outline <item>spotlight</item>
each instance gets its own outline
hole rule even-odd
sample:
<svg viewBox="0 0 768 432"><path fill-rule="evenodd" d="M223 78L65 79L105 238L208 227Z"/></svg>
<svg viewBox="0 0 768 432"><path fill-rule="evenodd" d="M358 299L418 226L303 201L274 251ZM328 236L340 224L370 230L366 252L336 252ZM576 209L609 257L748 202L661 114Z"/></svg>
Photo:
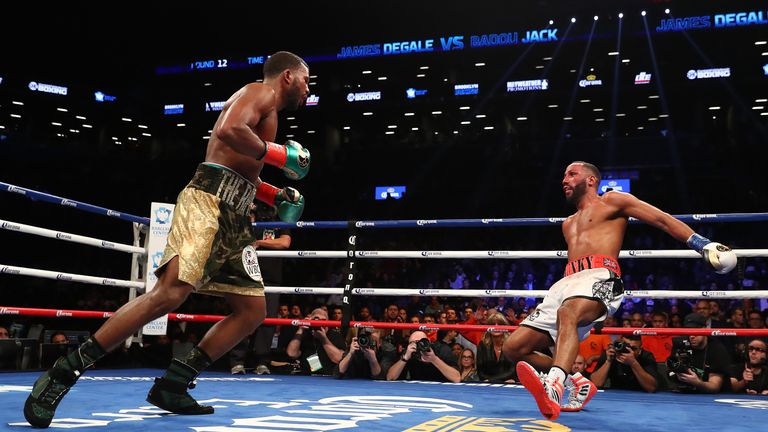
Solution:
<svg viewBox="0 0 768 432"><path fill-rule="evenodd" d="M646 12L644 9L642 12L641 10L641 15L644 16L646 16Z"/></svg>
<svg viewBox="0 0 768 432"><path fill-rule="evenodd" d="M665 9L665 14L670 14L670 9L668 8Z"/></svg>
<svg viewBox="0 0 768 432"><path fill-rule="evenodd" d="M622 19L624 15L623 13L619 13L618 16L621 20Z"/></svg>
<svg viewBox="0 0 768 432"><path fill-rule="evenodd" d="M596 15L592 18L596 21L598 20L598 16Z"/></svg>
<svg viewBox="0 0 768 432"><path fill-rule="evenodd" d="M549 25L553 25L554 23L554 21L553 20L549 20Z"/></svg>
<svg viewBox="0 0 768 432"><path fill-rule="evenodd" d="M576 18L574 17L572 17L571 20L572 23L575 23L576 22Z"/></svg>

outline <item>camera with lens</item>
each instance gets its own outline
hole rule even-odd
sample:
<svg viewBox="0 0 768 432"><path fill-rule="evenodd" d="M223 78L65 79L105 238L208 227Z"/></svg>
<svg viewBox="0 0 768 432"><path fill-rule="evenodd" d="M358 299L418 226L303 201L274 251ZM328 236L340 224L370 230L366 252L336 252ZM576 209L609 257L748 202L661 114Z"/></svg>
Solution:
<svg viewBox="0 0 768 432"><path fill-rule="evenodd" d="M673 340L673 345L671 353L666 362L667 367L670 374L684 373L693 368L691 363L693 355L693 351L690 340L686 337L675 337Z"/></svg>
<svg viewBox="0 0 768 432"><path fill-rule="evenodd" d="M319 327L311 327L309 328L311 332L315 332L318 328ZM310 319L313 320L319 320L322 318L315 316L314 316Z"/></svg>
<svg viewBox="0 0 768 432"><path fill-rule="evenodd" d="M413 354L414 358L420 359L423 352L427 352L431 350L431 343L428 338L423 338L421 339L416 341L416 350Z"/></svg>
<svg viewBox="0 0 768 432"><path fill-rule="evenodd" d="M376 344L369 330L360 330L357 337L357 341L361 349L369 348L376 350Z"/></svg>
<svg viewBox="0 0 768 432"><path fill-rule="evenodd" d="M623 340L620 339L613 342L612 346L616 353L629 353L631 350L631 346Z"/></svg>

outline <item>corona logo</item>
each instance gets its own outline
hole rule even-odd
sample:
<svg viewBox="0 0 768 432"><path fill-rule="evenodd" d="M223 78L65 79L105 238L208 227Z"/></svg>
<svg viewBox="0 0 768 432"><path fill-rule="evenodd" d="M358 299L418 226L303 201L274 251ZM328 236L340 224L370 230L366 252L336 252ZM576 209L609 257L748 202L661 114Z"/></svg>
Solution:
<svg viewBox="0 0 768 432"><path fill-rule="evenodd" d="M699 221L697 220L711 219L716 218L719 216L716 214L693 214L692 217L693 219Z"/></svg>
<svg viewBox="0 0 768 432"><path fill-rule="evenodd" d="M7 190L10 192L17 193L22 195L26 195L26 191L20 188L13 186L9 186Z"/></svg>
<svg viewBox="0 0 768 432"><path fill-rule="evenodd" d="M711 332L711 336L736 336L736 332L730 331L726 331L714 330L712 331Z"/></svg>

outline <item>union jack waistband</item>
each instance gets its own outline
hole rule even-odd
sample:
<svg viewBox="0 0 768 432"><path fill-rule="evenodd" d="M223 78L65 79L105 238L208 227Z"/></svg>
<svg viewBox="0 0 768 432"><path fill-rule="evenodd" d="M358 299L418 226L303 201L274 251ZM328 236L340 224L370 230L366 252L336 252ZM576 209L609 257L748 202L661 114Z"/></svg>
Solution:
<svg viewBox="0 0 768 432"><path fill-rule="evenodd" d="M565 268L564 276L566 277L584 270L599 268L605 268L614 272L619 277L621 277L621 269L616 259L610 256L593 254L581 257L568 262Z"/></svg>

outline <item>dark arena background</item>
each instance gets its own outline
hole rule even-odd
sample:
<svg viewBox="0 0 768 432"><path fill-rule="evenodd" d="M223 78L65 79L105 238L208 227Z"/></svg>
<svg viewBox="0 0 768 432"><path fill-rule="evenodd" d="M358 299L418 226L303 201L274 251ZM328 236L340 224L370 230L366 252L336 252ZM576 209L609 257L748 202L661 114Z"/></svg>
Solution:
<svg viewBox="0 0 768 432"><path fill-rule="evenodd" d="M106 312L115 311L137 293L106 281L113 279L143 283L146 259L14 229L17 223L131 246L140 224L81 210L83 202L125 215L152 218L151 203L173 203L201 160L224 101L244 84L263 80L262 66L269 54L287 49L309 63L311 96L300 110L280 112L276 142L296 140L312 152L311 172L297 182L266 166L260 178L279 187L293 186L307 198L303 217L292 227L290 252L280 259L282 270L280 304L292 309L279 327L281 336L294 331L315 307L326 306L329 314L342 303L342 287L355 293L343 320L362 321L361 309L367 309L373 322L387 321L386 308L394 303L414 324L484 325L488 310L509 311L512 326L544 296L504 295L506 290L546 290L562 276L564 261L558 256L518 256L511 252L566 250L559 223L575 210L563 197L562 174L571 161L590 161L602 170L601 192L611 189L629 193L685 220L695 231L738 250L755 250L726 275L715 274L698 259L620 259L626 290L635 292L614 316L614 328L651 328L653 312L661 312L683 336L682 320L705 300L714 327L756 331L726 336L731 378L741 379L750 339L768 336L768 296L749 294L768 285L768 229L768 1L689 1L664 0L396 1L384 2L175 3L71 2L22 6L4 1L0 71L0 332L0 369L0 430L28 430L21 408L37 376L56 360L50 337L62 330L73 349L99 328ZM214 297L191 295L164 336L136 336L131 344L108 355L81 379L60 406L51 428L102 430L288 431L331 430L413 431L609 430L617 427L650 430L767 430L768 393L723 390L715 394L685 394L661 383L655 393L603 387L587 409L544 421L527 391L513 379L456 383L342 379L298 373L276 338L270 374L255 375L251 355L238 375L228 353L202 374L193 396L217 406L214 416L180 417L146 404L144 394L177 353L190 349L215 321L193 317L228 315L227 303ZM640 223L629 225L622 250L633 252L686 248L663 232ZM354 252L419 251L386 259ZM70 274L95 276L102 284L73 282ZM17 268L48 270L55 276L32 277ZM450 290L479 290L477 296L451 294ZM387 288L408 290L399 295L375 293ZM335 220L334 230L311 225ZM663 290L686 293L650 298ZM77 311L98 311L88 318Z"/></svg>

